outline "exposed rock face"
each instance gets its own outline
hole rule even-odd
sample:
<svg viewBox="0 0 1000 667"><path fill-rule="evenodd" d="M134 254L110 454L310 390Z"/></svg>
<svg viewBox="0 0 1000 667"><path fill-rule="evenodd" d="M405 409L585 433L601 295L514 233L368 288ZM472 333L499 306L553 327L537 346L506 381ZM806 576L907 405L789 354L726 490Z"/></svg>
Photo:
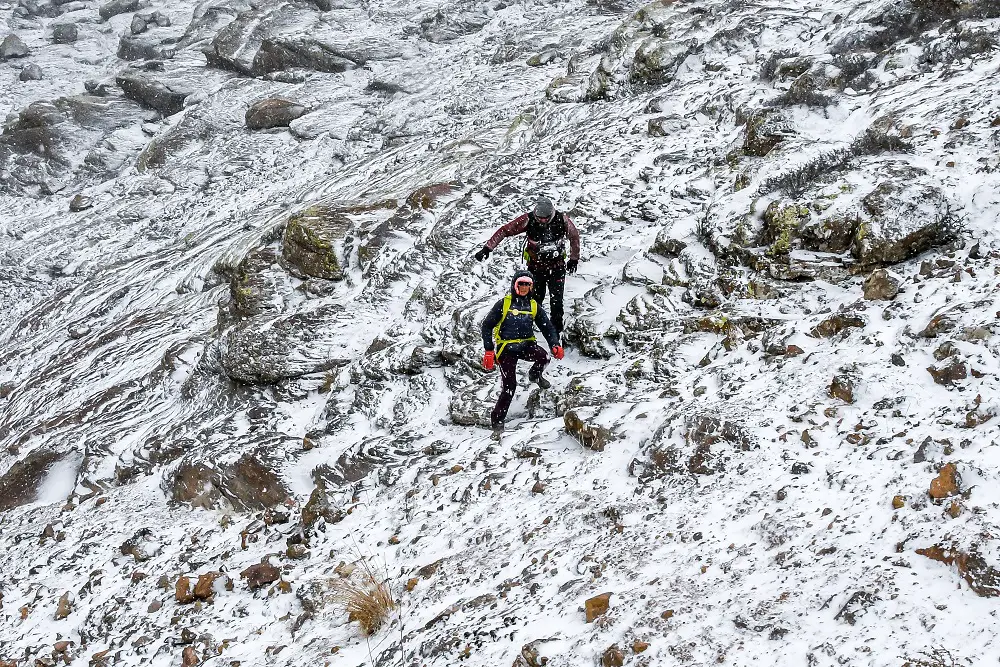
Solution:
<svg viewBox="0 0 1000 667"><path fill-rule="evenodd" d="M599 617L607 613L610 607L611 592L606 592L585 601L585 608L586 622L591 623Z"/></svg>
<svg viewBox="0 0 1000 667"><path fill-rule="evenodd" d="M916 553L950 566L955 565L960 575L968 584L971 590L981 597L1000 597L1000 569L989 564L976 548L966 552L952 545L939 544L926 548L917 549Z"/></svg>
<svg viewBox="0 0 1000 667"><path fill-rule="evenodd" d="M220 500L224 497L233 508L242 511L258 510L283 506L290 501L290 493L282 479L275 471L276 462L270 459L262 452L250 452L233 463L211 468L203 463L183 463L164 484L173 501L190 504L196 507L213 508L219 506Z"/></svg>
<svg viewBox="0 0 1000 667"><path fill-rule="evenodd" d="M49 470L52 466L65 458L64 454L48 449L33 450L24 458L14 463L0 478L0 511L23 505L32 502L35 498L42 481Z"/></svg>
<svg viewBox="0 0 1000 667"><path fill-rule="evenodd" d="M945 386L952 386L959 381L966 379L968 376L968 365L963 361L956 358L951 358L926 368L936 383Z"/></svg>
<svg viewBox="0 0 1000 667"><path fill-rule="evenodd" d="M764 157L781 142L794 134L793 125L780 113L775 110L767 109L752 112L746 120L743 147L744 153L751 156Z"/></svg>
<svg viewBox="0 0 1000 667"><path fill-rule="evenodd" d="M569 410L564 415L564 423L566 432L574 436L585 448L597 451L603 451L608 442L613 438L608 429L602 426L589 424L582 420L576 410Z"/></svg>
<svg viewBox="0 0 1000 667"><path fill-rule="evenodd" d="M270 98L256 103L249 108L246 113L246 124L249 130L257 130L278 127L287 127L291 122L304 114L307 110L305 106L291 101L279 98Z"/></svg>
<svg viewBox="0 0 1000 667"><path fill-rule="evenodd" d="M0 60L6 60L28 56L30 51L21 39L16 34L8 34L0 44Z"/></svg>
<svg viewBox="0 0 1000 667"><path fill-rule="evenodd" d="M346 214L350 211L321 206L314 206L299 213L289 219L282 241L282 258L306 275L329 280L341 280L344 275L344 260L341 245L351 228L350 221Z"/></svg>

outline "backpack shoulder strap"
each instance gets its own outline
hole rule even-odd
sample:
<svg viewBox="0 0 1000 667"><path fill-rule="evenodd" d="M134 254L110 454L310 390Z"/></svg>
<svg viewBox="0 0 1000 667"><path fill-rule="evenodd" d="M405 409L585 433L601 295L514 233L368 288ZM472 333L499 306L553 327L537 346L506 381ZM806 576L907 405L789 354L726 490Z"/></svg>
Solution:
<svg viewBox="0 0 1000 667"><path fill-rule="evenodd" d="M536 318L538 306L537 307L537 303L533 298L531 301L531 316L533 321Z"/></svg>

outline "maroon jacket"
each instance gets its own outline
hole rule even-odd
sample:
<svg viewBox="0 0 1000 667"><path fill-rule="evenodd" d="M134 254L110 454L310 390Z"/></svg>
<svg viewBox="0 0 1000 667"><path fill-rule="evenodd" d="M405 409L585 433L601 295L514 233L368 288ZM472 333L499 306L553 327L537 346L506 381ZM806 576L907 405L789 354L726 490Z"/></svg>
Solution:
<svg viewBox="0 0 1000 667"><path fill-rule="evenodd" d="M499 228L484 245L492 251L505 238L526 233L527 237L526 250L529 263L539 262L538 252L542 244L549 242L558 242L569 239L570 251L569 259L579 260L580 246L579 232L572 221L565 213L557 212L547 224L543 225L534 220L533 214L529 212L521 215Z"/></svg>

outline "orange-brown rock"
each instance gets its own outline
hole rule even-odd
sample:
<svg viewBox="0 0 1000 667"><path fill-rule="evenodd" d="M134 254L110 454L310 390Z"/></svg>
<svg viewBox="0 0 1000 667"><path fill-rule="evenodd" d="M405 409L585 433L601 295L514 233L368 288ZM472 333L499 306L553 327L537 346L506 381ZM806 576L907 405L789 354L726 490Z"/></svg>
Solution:
<svg viewBox="0 0 1000 667"><path fill-rule="evenodd" d="M194 647L188 646L182 651L182 667L193 667L199 664L200 660Z"/></svg>
<svg viewBox="0 0 1000 667"><path fill-rule="evenodd" d="M957 518L961 515L962 511L961 504L957 501L952 501L947 511L949 515L953 518Z"/></svg>
<svg viewBox="0 0 1000 667"><path fill-rule="evenodd" d="M54 651L61 653L65 652L70 646L72 642L68 640L63 640L56 642L53 646Z"/></svg>
<svg viewBox="0 0 1000 667"><path fill-rule="evenodd" d="M591 623L597 618L607 612L610 606L610 602L611 592L606 592L585 601L586 622Z"/></svg>
<svg viewBox="0 0 1000 667"><path fill-rule="evenodd" d="M407 592L412 592L418 583L420 579L414 577L407 580L406 584L406 588Z"/></svg>
<svg viewBox="0 0 1000 667"><path fill-rule="evenodd" d="M645 651L649 648L650 644L646 642L638 640L634 640L632 647L633 653L637 654L641 653Z"/></svg>
<svg viewBox="0 0 1000 667"><path fill-rule="evenodd" d="M960 491L960 486L961 480L957 470L957 466L953 463L946 463L940 470L937 477L931 482L929 492L930 497L936 500L940 500L950 496L957 495Z"/></svg>
<svg viewBox="0 0 1000 667"><path fill-rule="evenodd" d="M917 549L916 553L951 566L956 566L960 575L968 584L971 590L981 597L1000 597L1000 571L987 563L983 557L976 552L967 553L953 547L938 544L925 549Z"/></svg>
<svg viewBox="0 0 1000 667"><path fill-rule="evenodd" d="M222 572L210 572L205 574L200 575L193 591L193 598L201 600L209 600L213 598L215 594L215 583L219 578L224 577L228 579Z"/></svg>
<svg viewBox="0 0 1000 667"><path fill-rule="evenodd" d="M186 604L194 601L194 596L191 589L190 579L186 576L180 576L175 584L175 597L176 601L182 604Z"/></svg>
<svg viewBox="0 0 1000 667"><path fill-rule="evenodd" d="M57 609L55 613L55 620L61 620L67 618L74 609L69 597L69 592L65 592L60 598L57 605Z"/></svg>
<svg viewBox="0 0 1000 667"><path fill-rule="evenodd" d="M895 509L902 509L905 505L905 497L901 495L895 495L892 500L892 507Z"/></svg>
<svg viewBox="0 0 1000 667"><path fill-rule="evenodd" d="M661 618L665 620L667 620L673 617L674 615L674 611L672 610L666 610L661 614Z"/></svg>

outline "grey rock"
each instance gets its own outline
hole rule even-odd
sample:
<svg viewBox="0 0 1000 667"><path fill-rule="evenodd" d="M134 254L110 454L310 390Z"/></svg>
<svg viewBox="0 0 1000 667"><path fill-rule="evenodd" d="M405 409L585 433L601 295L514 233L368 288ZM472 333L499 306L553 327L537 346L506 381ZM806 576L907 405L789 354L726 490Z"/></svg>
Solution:
<svg viewBox="0 0 1000 667"><path fill-rule="evenodd" d="M79 212L90 208L94 205L91 199L80 194L76 194L71 200L69 204L69 210L72 212Z"/></svg>
<svg viewBox="0 0 1000 667"><path fill-rule="evenodd" d="M852 251L856 259L863 264L888 264L900 262L913 257L932 247L944 244L953 238L955 221L951 212L949 201L939 187L914 183L901 184L893 180L880 183L876 189L864 197L862 202L867 219L862 221L856 233Z"/></svg>
<svg viewBox="0 0 1000 667"><path fill-rule="evenodd" d="M176 50L176 46L149 35L138 35L131 34L120 37L117 56L126 61L147 60L165 60L173 58Z"/></svg>
<svg viewBox="0 0 1000 667"><path fill-rule="evenodd" d="M130 27L130 31L132 35L138 35L146 31L148 27L146 20L141 15L134 15Z"/></svg>
<svg viewBox="0 0 1000 667"><path fill-rule="evenodd" d="M864 280L863 287L864 298L870 300L892 300L897 296L900 290L901 278L897 275L885 269L876 269Z"/></svg>
<svg viewBox="0 0 1000 667"><path fill-rule="evenodd" d="M27 81L40 80L43 78L42 69L36 64L32 63L25 66L21 71L19 75L19 81Z"/></svg>
<svg viewBox="0 0 1000 667"><path fill-rule="evenodd" d="M113 0L105 4L100 7L99 12L100 17L105 21L116 15L128 12L136 11L140 6L140 0Z"/></svg>
<svg viewBox="0 0 1000 667"><path fill-rule="evenodd" d="M458 8L441 8L423 19L420 24L421 36L428 41L438 43L450 41L462 36L478 32L488 23L489 18L477 8L471 7L466 9Z"/></svg>
<svg viewBox="0 0 1000 667"><path fill-rule="evenodd" d="M78 38L79 32L75 23L62 23L54 26L52 30L52 42L59 44L67 44L75 42Z"/></svg>
<svg viewBox="0 0 1000 667"><path fill-rule="evenodd" d="M343 242L351 229L350 211L318 206L313 206L291 217L286 226L282 241L282 258L305 275L330 280L341 280L344 276Z"/></svg>
<svg viewBox="0 0 1000 667"><path fill-rule="evenodd" d="M0 43L0 60L5 60L22 57L29 55L29 49L17 35L9 34Z"/></svg>
<svg viewBox="0 0 1000 667"><path fill-rule="evenodd" d="M252 130L256 130L279 127L287 127L291 122L304 114L307 110L305 106L289 100L278 98L270 98L255 103L247 110L245 118L247 127Z"/></svg>
<svg viewBox="0 0 1000 667"><path fill-rule="evenodd" d="M126 72L116 76L116 83L122 90L125 96L143 105L157 110L167 116L177 113L183 109L184 99L194 91L176 88L176 84L167 84L144 74L136 72Z"/></svg>

